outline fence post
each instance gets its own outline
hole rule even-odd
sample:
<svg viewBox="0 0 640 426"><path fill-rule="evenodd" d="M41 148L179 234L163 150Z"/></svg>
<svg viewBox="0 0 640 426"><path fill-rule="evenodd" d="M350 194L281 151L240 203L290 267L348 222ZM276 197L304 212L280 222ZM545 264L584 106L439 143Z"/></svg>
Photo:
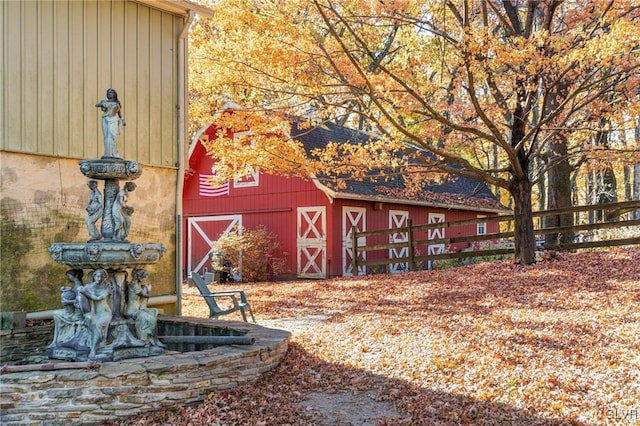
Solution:
<svg viewBox="0 0 640 426"><path fill-rule="evenodd" d="M357 257L358 259L357 246L357 238L356 233L358 228L354 225L351 230L352 257L352 275L355 276L359 275L358 272Z"/></svg>
<svg viewBox="0 0 640 426"><path fill-rule="evenodd" d="M413 232L412 219L408 217L407 222L408 233L407 238L408 245L409 269L411 271L415 271L416 267L415 262L415 251L413 242L414 240Z"/></svg>

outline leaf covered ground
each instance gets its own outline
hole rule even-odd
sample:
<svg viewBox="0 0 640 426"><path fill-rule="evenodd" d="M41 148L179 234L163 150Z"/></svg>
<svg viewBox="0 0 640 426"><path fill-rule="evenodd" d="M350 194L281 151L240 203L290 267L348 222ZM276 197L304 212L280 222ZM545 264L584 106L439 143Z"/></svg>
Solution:
<svg viewBox="0 0 640 426"><path fill-rule="evenodd" d="M455 269L313 281L243 284L259 323L273 324L293 318L305 326L294 327L289 352L280 366L255 383L229 392L212 392L208 400L198 405L137 417L127 424L216 425L303 425L350 424L349 420L329 419L310 405L315 395L365 395L389 407L388 415L377 413L377 420L359 424L398 425L563 425L640 424L640 248L561 255L557 258L521 268L510 261L495 261ZM207 317L208 309L193 287L184 287L183 315Z"/></svg>

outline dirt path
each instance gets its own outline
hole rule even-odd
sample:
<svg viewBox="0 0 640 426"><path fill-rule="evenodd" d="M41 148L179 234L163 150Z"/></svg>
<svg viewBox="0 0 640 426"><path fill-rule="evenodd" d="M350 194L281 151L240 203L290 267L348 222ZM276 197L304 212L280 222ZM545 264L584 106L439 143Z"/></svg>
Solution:
<svg viewBox="0 0 640 426"><path fill-rule="evenodd" d="M394 410L390 404L384 401L376 401L373 392L341 392L337 393L319 392L314 392L309 394L307 399L296 405L306 411L308 415L314 419L315 425L320 426L373 426L377 424L383 419L400 418L400 414ZM306 332L314 326L327 320L330 316L324 315L310 315L305 317L287 318L260 321L260 325L287 330L294 334Z"/></svg>

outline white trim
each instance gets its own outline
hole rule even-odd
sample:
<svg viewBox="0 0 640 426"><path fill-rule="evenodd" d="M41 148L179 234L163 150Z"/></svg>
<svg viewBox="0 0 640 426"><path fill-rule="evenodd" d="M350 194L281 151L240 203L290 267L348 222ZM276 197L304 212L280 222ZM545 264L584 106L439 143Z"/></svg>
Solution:
<svg viewBox="0 0 640 426"><path fill-rule="evenodd" d="M211 122L200 129L198 131L194 136L190 142L188 156L190 160L192 155L192 154L202 134L206 132L206 131L215 123ZM232 102L227 102L216 114L217 118L223 114L227 111L232 110L240 110L241 108L236 104Z"/></svg>
<svg viewBox="0 0 640 426"><path fill-rule="evenodd" d="M326 278L326 240L327 236L326 217L326 206L311 206L309 207L297 207L297 273L300 278Z"/></svg>
<svg viewBox="0 0 640 426"><path fill-rule="evenodd" d="M353 201L362 201L381 202L389 204L395 204L409 206L414 205L419 206L446 209L449 210L458 210L480 212L510 214L512 210L501 208L491 208L441 203L427 202L423 201L398 198L393 198L381 196L355 194L338 192L329 188L320 182L317 177L311 176L310 178L318 189L324 193L329 198L332 203L334 199L341 199Z"/></svg>
<svg viewBox="0 0 640 426"><path fill-rule="evenodd" d="M233 184L234 188L238 188L253 187L259 186L259 178L260 174L259 171L252 168L249 172L249 176L243 176L242 178L234 177ZM247 131L242 131L233 133L233 137L234 141L248 135L253 135L255 132ZM253 145L253 142L250 143Z"/></svg>
<svg viewBox="0 0 640 426"><path fill-rule="evenodd" d="M407 221L409 218L409 212L404 210L389 210L389 229L397 228L407 226ZM389 259L408 257L408 247L404 246L399 248L390 248L388 252L389 254ZM389 243L393 243L408 242L408 232L397 232L389 235ZM395 263L389 264L389 272L392 273L405 272L409 270L409 266L407 262Z"/></svg>
<svg viewBox="0 0 640 426"><path fill-rule="evenodd" d="M432 228L428 230L428 235L427 237L429 240L445 238L445 231L444 227L440 228ZM434 213L430 212L428 215L428 219L427 224L441 223L445 223L445 213Z"/></svg>
<svg viewBox="0 0 640 426"><path fill-rule="evenodd" d="M189 146L188 156L189 160L190 160L197 144L200 143L200 139L205 132L210 128L212 124L208 124L210 125L205 126L198 131L192 139L192 140Z"/></svg>
<svg viewBox="0 0 640 426"><path fill-rule="evenodd" d="M362 207L343 206L342 211L342 272L343 276L352 276L353 272L352 263L353 255L351 230L354 225L359 233L366 231L366 213L367 209ZM358 266L357 275L366 275L366 266ZM366 245L366 237L359 237L357 242L358 246L362 246ZM362 260L366 260L366 251L364 251L358 256Z"/></svg>
<svg viewBox="0 0 640 426"><path fill-rule="evenodd" d="M146 6L164 11L173 14L184 16L193 11L205 18L214 18L214 11L208 7L199 5L191 1L179 0L133 0L134 2L146 5Z"/></svg>
<svg viewBox="0 0 640 426"><path fill-rule="evenodd" d="M190 217L187 221L187 238L188 243L187 252L187 269L188 273L200 271L209 259L209 250L198 262L194 268L192 258L195 255L192 250L192 244L194 236L194 230L209 246L213 250L215 240L221 236L225 236L232 230L234 226L238 225L238 232L242 233L242 215L221 215L217 216ZM231 221L222 233L214 239L212 236L207 235L206 231L200 226L201 223L214 222L220 222L223 221Z"/></svg>
<svg viewBox="0 0 640 426"><path fill-rule="evenodd" d="M441 228L436 228L428 229L427 236L429 240L445 238L445 228L443 227ZM439 243L435 244L428 245L427 250L427 255L431 255L440 254L444 252L445 248L445 244ZM439 223L445 223L445 213L434 213L430 212L428 215L428 224ZM428 261L428 269L432 269L433 265L432 261Z"/></svg>
<svg viewBox="0 0 640 426"><path fill-rule="evenodd" d="M477 223L476 230L477 235L486 235L487 233L487 222L479 222L481 223ZM485 218L488 216L484 215L479 215L475 216L479 219L481 218Z"/></svg>

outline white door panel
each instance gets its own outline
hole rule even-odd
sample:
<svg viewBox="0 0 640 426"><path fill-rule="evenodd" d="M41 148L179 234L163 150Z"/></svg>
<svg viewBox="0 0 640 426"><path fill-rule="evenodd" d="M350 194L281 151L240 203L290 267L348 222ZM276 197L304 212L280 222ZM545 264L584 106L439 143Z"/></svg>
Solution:
<svg viewBox="0 0 640 426"><path fill-rule="evenodd" d="M187 236L188 240L187 255L187 273L196 272L200 274L204 273L204 268L208 268L209 254L215 243L219 238L232 232L241 232L242 226L242 215L223 215L219 216L214 216L196 217L188 218L187 225ZM198 251L197 245L203 241L208 245L208 250L204 251L202 250ZM222 232L219 231L222 224ZM212 229L216 229L215 233Z"/></svg>
<svg viewBox="0 0 640 426"><path fill-rule="evenodd" d="M297 273L300 278L326 278L326 208L323 206L315 206L313 207L299 207L297 210Z"/></svg>
<svg viewBox="0 0 640 426"><path fill-rule="evenodd" d="M389 210L389 228L392 229L407 226L407 222L409 217L409 211ZM404 247L393 248L389 249L389 259L408 257L408 247L404 246ZM389 235L389 243L395 243L408 242L408 232L396 232ZM389 271L392 273L404 272L409 270L409 265L405 262L401 263L393 263L389 265Z"/></svg>
<svg viewBox="0 0 640 426"><path fill-rule="evenodd" d="M352 230L355 225L357 232L362 232L366 231L366 208L344 206L342 214L342 272L343 276L350 276L354 274L352 261L353 259L352 235ZM357 246L366 246L366 237L358 237ZM366 272L366 266L358 266L357 275L364 275ZM366 260L366 252L363 251L358 254L358 260Z"/></svg>
<svg viewBox="0 0 640 426"><path fill-rule="evenodd" d="M431 240L437 239L441 239L445 238L445 228L443 227L441 228L434 228L428 230L428 239ZM445 213L428 213L428 224L441 223L445 222ZM428 246L428 255L442 254L445 250L445 244L440 243L438 244L432 244ZM432 269L432 261L429 261L428 266L429 269Z"/></svg>

